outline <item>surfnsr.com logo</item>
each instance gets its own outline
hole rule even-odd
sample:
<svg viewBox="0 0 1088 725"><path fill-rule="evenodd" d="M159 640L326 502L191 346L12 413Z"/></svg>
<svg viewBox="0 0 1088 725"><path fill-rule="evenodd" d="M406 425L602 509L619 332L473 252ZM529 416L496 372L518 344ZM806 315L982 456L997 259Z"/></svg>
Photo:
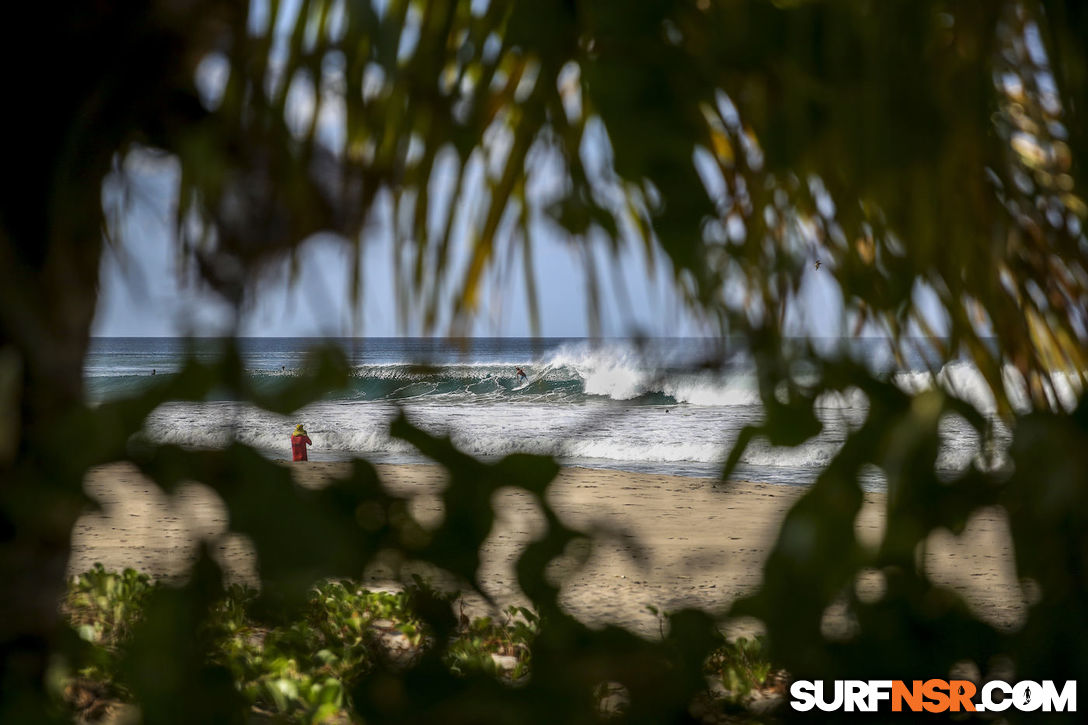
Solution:
<svg viewBox="0 0 1088 725"><path fill-rule="evenodd" d="M816 709L821 711L872 712L882 711L901 712L999 712L1011 709L1027 712L1076 712L1076 681L1069 680L1060 685L1051 679L1040 682L1026 680L1014 683L995 680L987 682L979 689L972 681L931 679L927 680L836 680L832 682L801 680L793 682L790 688L791 708L804 712Z"/></svg>

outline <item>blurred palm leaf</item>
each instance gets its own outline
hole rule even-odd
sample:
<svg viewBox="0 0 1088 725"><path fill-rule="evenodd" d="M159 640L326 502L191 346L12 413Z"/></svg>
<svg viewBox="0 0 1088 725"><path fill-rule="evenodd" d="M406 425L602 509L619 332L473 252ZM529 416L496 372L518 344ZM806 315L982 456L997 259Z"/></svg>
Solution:
<svg viewBox="0 0 1088 725"><path fill-rule="evenodd" d="M818 257L843 294L847 327L875 326L894 337L938 332L918 305L919 288L933 290L948 322L934 348L937 363L965 353L979 365L1004 412L1020 386L1034 406L1055 404L1058 369L1079 389L1084 362L1086 273L1080 248L1085 208L1074 179L1082 146L1073 142L1085 87L1075 30L1085 15L1076 3L909 2L775 4L759 0L620 2L306 2L252 3L247 17L209 34L193 77L219 73L202 122L184 126L171 145L183 164L178 236L208 281L234 303L241 301L247 276L320 229L340 233L360 250L379 232L392 234L401 319L463 335L479 305L486 269L521 250L528 289L534 289L531 244L542 234L564 233L583 244L594 238L666 252L691 303L723 332L756 331L767 340L799 332L783 326L808 264Z"/></svg>

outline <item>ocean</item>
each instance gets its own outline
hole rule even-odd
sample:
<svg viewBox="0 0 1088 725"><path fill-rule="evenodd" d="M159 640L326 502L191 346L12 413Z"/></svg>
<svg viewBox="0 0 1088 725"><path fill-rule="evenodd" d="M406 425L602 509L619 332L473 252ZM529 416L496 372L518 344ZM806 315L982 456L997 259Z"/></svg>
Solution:
<svg viewBox="0 0 1088 725"><path fill-rule="evenodd" d="M334 340L346 351L353 369L350 384L286 418L228 399L163 405L148 418L144 433L157 442L212 449L236 439L278 459L290 458L289 434L297 422L304 423L312 441L310 460L343 460L358 456L377 462L423 462L423 458L404 442L388 437L388 424L401 408L415 424L435 434L448 434L460 449L487 460L518 451L556 455L565 464L684 476L718 477L729 448L742 428L763 419L751 363L742 350L734 350L717 369L698 367L715 349L704 339L604 340L549 338L476 338L455 342L431 338L363 338ZM177 369L188 352L210 359L219 347L215 340L171 338L94 338L85 363L85 387L91 404L138 392L151 382L153 373L166 376ZM868 405L864 395L859 392L819 398L817 411L825 427L821 434L798 448L776 448L758 440L748 447L735 478L792 485L809 484L832 458L850 430L862 423ZM247 338L240 341L244 365L254 384L272 387L300 371L307 349L318 341L306 338ZM893 368L885 341L864 339L849 342L850 353L874 369L888 372L903 388L916 389L933 383L920 360L910 361L905 369ZM951 475L969 465L979 452L978 437L965 421L949 415L942 423L943 448L937 468ZM984 410L993 401L979 375L967 363L952 363L937 378ZM866 477L866 488L881 489L882 475L875 467ZM522 367L531 382L519 391L515 368Z"/></svg>

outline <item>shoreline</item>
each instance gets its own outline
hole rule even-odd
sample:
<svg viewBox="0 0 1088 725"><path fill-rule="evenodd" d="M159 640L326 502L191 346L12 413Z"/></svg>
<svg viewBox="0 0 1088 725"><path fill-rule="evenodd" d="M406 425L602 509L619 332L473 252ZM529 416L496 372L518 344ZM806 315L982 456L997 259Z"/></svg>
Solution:
<svg viewBox="0 0 1088 725"><path fill-rule="evenodd" d="M582 459L567 459L556 457L557 462L563 470L572 469L591 471L603 471L627 474L705 479L719 481L724 459L713 462L693 462L677 466L676 462L597 459L605 462L598 465ZM377 467L404 466L427 466L438 465L421 455L356 452L320 449L315 449L309 447L310 464L345 464L360 458L367 460ZM286 458L291 452L278 449L259 449L263 455L277 463L290 463ZM766 481L766 483L791 487L805 487L808 482ZM502 459L506 454L490 456L476 456L479 460L490 463ZM553 455L546 452L541 455Z"/></svg>
<svg viewBox="0 0 1088 725"><path fill-rule="evenodd" d="M548 493L549 503L566 525L582 530L599 529L609 533L595 540L583 567L563 581L559 602L573 615L590 625L619 624L646 635L657 634L658 621L645 607L650 604L664 611L693 606L720 614L737 597L755 590L782 519L806 487L779 483L721 482L716 479L626 472L609 469L563 467ZM168 496L127 464L111 464L90 470L84 488L101 509L84 513L74 528L68 574L82 573L98 561L111 570L131 567L163 580L182 578L194 558L197 540L207 539L228 580L256 585L256 556L245 537L228 532L227 510L213 490L200 484L185 484ZM926 568L934 580L957 590L980 616L1001 628L1014 628L1025 619L1026 607L1015 576L1007 528L1002 512L990 509L975 515L960 538L945 532L932 536L925 555ZM516 585L513 563L544 522L531 497L523 491L503 488L493 498L497 520L481 551L481 578L485 592L500 606L529 604ZM411 512L424 526L441 520L442 469L434 464L375 464L380 476L391 492L412 497ZM875 546L883 529L883 493L869 491L855 527L860 541ZM318 487L349 465L343 462L310 462L290 465L300 486ZM389 574L376 567L360 579L371 589L389 585ZM482 598L466 596L466 610L488 609Z"/></svg>

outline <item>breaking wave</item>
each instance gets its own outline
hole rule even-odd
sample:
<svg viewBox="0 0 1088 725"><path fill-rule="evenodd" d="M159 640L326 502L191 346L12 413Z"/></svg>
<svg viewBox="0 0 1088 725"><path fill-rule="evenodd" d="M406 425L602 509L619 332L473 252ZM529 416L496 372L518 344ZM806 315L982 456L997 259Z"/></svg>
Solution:
<svg viewBox="0 0 1088 725"><path fill-rule="evenodd" d="M328 399L352 401L409 401L415 399L441 401L577 403L593 400L621 401L634 405L756 406L760 403L754 375L746 366L738 365L714 369L695 369L690 363L648 359L636 350L619 346L599 348L575 345L561 347L546 358L536 361L446 363L431 366L400 363L355 365L347 387L329 394ZM85 380L92 400L104 400L138 392L152 382L149 371L121 368L112 371L88 370ZM252 367L247 371L251 385L270 393L298 372L289 368L270 370ZM833 407L852 407L856 400L827 398L820 403ZM522 387L515 375L519 365L527 373L529 384ZM160 368L159 374L171 372Z"/></svg>
<svg viewBox="0 0 1088 725"><path fill-rule="evenodd" d="M516 452L547 454L578 464L714 476L743 427L763 422L763 411L751 362L741 357L716 368L699 367L697 344L686 342L646 352L629 343L593 346L584 342L561 343L538 355L504 347L468 360L451 353L433 366L397 362L411 356L397 348L383 357L356 358L348 384L288 418L225 399L161 405L146 422L144 433L155 441L199 448L219 448L238 440L278 458L289 456L289 433L296 422L304 422L314 442L312 453L316 459L364 455L380 460L421 460L408 443L388 437L389 423L402 407L414 423L435 434L448 435L461 450L489 459ZM796 448L777 448L756 439L740 459L753 479L797 483L809 480L837 454L847 433L864 419L869 400L859 389L823 394L815 402L824 428L818 437ZM169 374L181 357L159 352L148 358L101 355L84 376L92 401L140 391L156 380L150 373ZM953 362L934 374L913 369L887 373L894 383L909 393L938 387L965 400L986 414L994 410L994 397L987 382L973 365ZM245 358L249 383L271 396L298 374L303 344ZM962 471L979 454L979 439L967 422L949 418L937 467ZM1079 380L1055 375L1051 396L1055 404L1067 406L1078 398ZM1007 369L1004 382L1017 407L1027 407L1026 385ZM528 384L519 385L514 372L520 365L528 376Z"/></svg>

